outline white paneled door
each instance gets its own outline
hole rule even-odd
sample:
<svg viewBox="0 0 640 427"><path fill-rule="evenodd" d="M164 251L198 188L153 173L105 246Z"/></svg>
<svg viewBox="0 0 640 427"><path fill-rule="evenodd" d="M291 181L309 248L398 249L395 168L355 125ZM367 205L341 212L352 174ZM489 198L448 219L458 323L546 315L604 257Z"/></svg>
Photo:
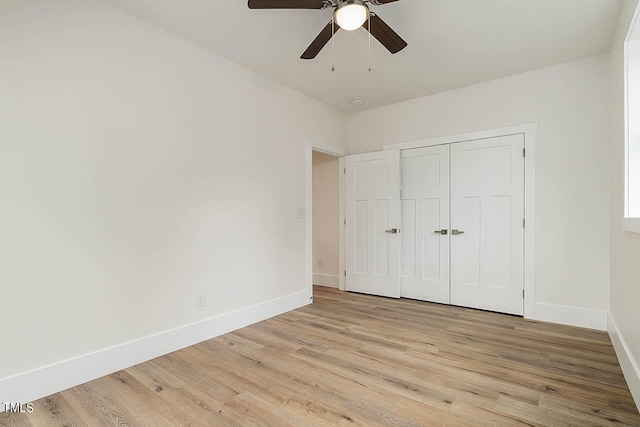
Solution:
<svg viewBox="0 0 640 427"><path fill-rule="evenodd" d="M449 151L449 145L436 146L401 151L401 213L402 217L401 254L401 296L410 298L442 303L449 303Z"/></svg>
<svg viewBox="0 0 640 427"><path fill-rule="evenodd" d="M523 315L524 257L524 136L520 134L406 150L400 152L393 150L347 157L347 290L385 296L410 298L519 315Z"/></svg>
<svg viewBox="0 0 640 427"><path fill-rule="evenodd" d="M386 151L348 156L346 162L346 236L347 256L346 265L347 269L346 290L398 298L400 294L400 209L399 150Z"/></svg>
<svg viewBox="0 0 640 427"><path fill-rule="evenodd" d="M523 223L524 213L524 182L523 135L508 136L451 144L451 222L450 227L451 263L451 283L450 292L451 304L521 315L523 314L523 259L524 237Z"/></svg>

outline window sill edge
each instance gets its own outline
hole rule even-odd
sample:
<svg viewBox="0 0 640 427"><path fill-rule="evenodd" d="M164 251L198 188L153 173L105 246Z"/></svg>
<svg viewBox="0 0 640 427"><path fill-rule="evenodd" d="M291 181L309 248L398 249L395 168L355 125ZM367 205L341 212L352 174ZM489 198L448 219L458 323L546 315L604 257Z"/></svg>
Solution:
<svg viewBox="0 0 640 427"><path fill-rule="evenodd" d="M623 218L623 222L622 227L624 231L632 232L636 233L640 233L640 218Z"/></svg>

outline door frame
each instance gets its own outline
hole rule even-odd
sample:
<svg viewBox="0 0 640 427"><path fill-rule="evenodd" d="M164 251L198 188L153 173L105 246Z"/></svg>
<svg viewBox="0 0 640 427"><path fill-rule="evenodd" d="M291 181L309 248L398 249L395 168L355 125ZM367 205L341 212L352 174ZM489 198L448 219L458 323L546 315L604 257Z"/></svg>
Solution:
<svg viewBox="0 0 640 427"><path fill-rule="evenodd" d="M346 153L341 148L317 142L306 138L305 143L305 233L305 288L309 293L311 300L313 295L313 246L312 195L313 183L312 178L313 167L312 152L316 151L331 155L338 157L339 167L340 172L345 166L345 159ZM339 290L345 290L345 278L342 273L345 269L346 259L345 252L346 244L345 237L345 232L342 220L345 216L345 177L343 173L339 173L339 221L338 225L339 229Z"/></svg>
<svg viewBox="0 0 640 427"><path fill-rule="evenodd" d="M524 208L525 216L524 243L524 317L528 319L535 319L535 279L534 274L535 258L535 136L537 129L537 122L520 125L439 137L394 144L384 145L382 150L401 150L448 144L504 136L522 134L524 138L525 155L524 174Z"/></svg>

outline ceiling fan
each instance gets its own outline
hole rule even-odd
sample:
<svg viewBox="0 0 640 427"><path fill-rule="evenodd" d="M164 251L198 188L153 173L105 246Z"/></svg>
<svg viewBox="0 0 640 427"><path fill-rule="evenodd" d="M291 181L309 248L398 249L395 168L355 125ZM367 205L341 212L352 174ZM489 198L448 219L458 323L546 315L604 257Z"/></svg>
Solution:
<svg viewBox="0 0 640 427"><path fill-rule="evenodd" d="M334 8L332 19L313 41L301 56L301 59L314 59L322 49L340 28L350 31L363 27L394 55L406 47L407 43L379 17L374 13L369 11L369 5L382 5L394 2L399 0L248 0L248 8L253 9L316 9L321 10Z"/></svg>

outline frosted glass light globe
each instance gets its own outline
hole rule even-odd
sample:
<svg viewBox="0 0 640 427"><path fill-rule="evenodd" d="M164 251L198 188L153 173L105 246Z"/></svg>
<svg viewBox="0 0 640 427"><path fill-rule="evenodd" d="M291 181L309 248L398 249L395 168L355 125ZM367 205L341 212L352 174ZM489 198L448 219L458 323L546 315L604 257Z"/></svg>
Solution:
<svg viewBox="0 0 640 427"><path fill-rule="evenodd" d="M363 4L353 2L355 3L344 3L335 10L335 20L339 27L345 30L350 31L354 30L362 26L367 19L369 13L367 7Z"/></svg>

